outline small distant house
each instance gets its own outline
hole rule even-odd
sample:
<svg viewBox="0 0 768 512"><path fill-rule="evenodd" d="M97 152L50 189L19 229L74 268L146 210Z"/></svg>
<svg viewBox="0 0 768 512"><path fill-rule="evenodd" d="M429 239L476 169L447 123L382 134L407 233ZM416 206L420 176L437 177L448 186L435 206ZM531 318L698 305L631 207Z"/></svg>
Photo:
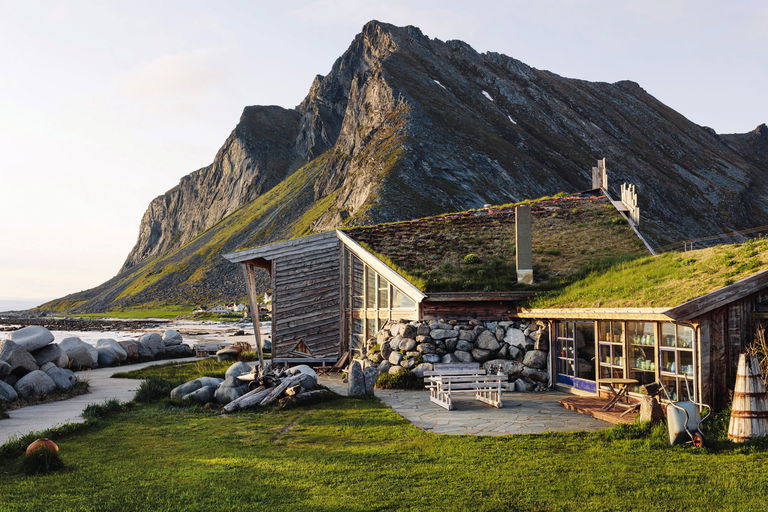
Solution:
<svg viewBox="0 0 768 512"><path fill-rule="evenodd" d="M239 313L242 312L246 307L246 305L241 303L235 303L227 307L227 309L231 312Z"/></svg>
<svg viewBox="0 0 768 512"><path fill-rule="evenodd" d="M740 246L722 246L689 253L666 253L655 257L637 229L639 214L636 197L621 203L606 197L604 163L592 176L599 186L589 192L394 223L331 231L227 254L225 258L244 267L252 296L257 296L256 271L267 270L272 291L272 357L278 362L333 362L344 352L358 349L390 320L468 319L505 320L524 318L544 326L549 337L549 385L577 394L598 395L606 388L600 381L609 378L630 378L638 381L631 394L639 394L641 385L661 380L675 398L691 397L718 407L725 405L734 380L737 357L751 338L755 320L768 317L768 240Z"/></svg>
<svg viewBox="0 0 768 512"><path fill-rule="evenodd" d="M225 314L229 313L231 311L224 305L217 305L207 310L208 313Z"/></svg>

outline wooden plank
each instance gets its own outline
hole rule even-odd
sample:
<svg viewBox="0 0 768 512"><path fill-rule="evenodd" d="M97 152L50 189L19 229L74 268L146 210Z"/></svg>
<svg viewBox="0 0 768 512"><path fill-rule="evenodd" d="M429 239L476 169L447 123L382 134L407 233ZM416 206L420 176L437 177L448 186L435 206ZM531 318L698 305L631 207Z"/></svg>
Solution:
<svg viewBox="0 0 768 512"><path fill-rule="evenodd" d="M223 257L229 261L236 263L259 257L272 258L284 252L290 252L301 248L318 244L333 243L337 242L337 236L335 231L306 236L298 239L277 242L226 254Z"/></svg>
<svg viewBox="0 0 768 512"><path fill-rule="evenodd" d="M557 319L572 320L584 319L591 320L601 319L610 320L634 320L657 321L671 321L674 319L667 315L668 308L539 308L535 309L523 309L509 314L509 318Z"/></svg>
<svg viewBox="0 0 768 512"><path fill-rule="evenodd" d="M449 292L429 293L425 300L432 302L447 302L460 301L465 302L488 301L518 301L531 298L539 294L539 292L525 291L517 292Z"/></svg>

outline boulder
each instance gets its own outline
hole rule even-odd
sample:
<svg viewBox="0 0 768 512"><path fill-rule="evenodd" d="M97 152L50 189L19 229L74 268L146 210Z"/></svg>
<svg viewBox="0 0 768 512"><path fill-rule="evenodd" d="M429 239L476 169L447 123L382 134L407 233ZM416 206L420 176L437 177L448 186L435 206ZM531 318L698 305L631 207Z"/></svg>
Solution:
<svg viewBox="0 0 768 512"><path fill-rule="evenodd" d="M546 383L548 382L548 375L546 371L541 370L528 367L525 367L523 371L523 376L527 377L535 381Z"/></svg>
<svg viewBox="0 0 768 512"><path fill-rule="evenodd" d="M203 386L196 390L185 395L181 397L182 400L187 401L192 401L204 404L212 402L215 400L215 396L216 386Z"/></svg>
<svg viewBox="0 0 768 512"><path fill-rule="evenodd" d="M485 323L485 327L492 332L494 332L498 325L498 322L492 321Z"/></svg>
<svg viewBox="0 0 768 512"><path fill-rule="evenodd" d="M125 358L128 360L135 361L140 359L140 355L139 351L140 343L136 340L130 339L132 340L126 340L118 341L118 343L123 349L126 353L127 357Z"/></svg>
<svg viewBox="0 0 768 512"><path fill-rule="evenodd" d="M432 364L441 362L441 356L437 354L424 354L422 360L427 363L432 363Z"/></svg>
<svg viewBox="0 0 768 512"><path fill-rule="evenodd" d="M10 364L4 361L0 361L0 379L4 378L5 377L11 373L11 368Z"/></svg>
<svg viewBox="0 0 768 512"><path fill-rule="evenodd" d="M437 347L434 344L430 343L422 343L418 345L417 344L416 350L421 353L425 354L429 354L434 353Z"/></svg>
<svg viewBox="0 0 768 512"><path fill-rule="evenodd" d="M144 344L140 342L139 341L138 348L139 360L146 359L152 359L153 357L153 352Z"/></svg>
<svg viewBox="0 0 768 512"><path fill-rule="evenodd" d="M545 370L547 367L547 353L543 351L535 350L530 351L526 352L523 360L523 364L528 367L533 368L540 370Z"/></svg>
<svg viewBox="0 0 768 512"><path fill-rule="evenodd" d="M374 389L376 382L378 378L378 371L376 368L368 366L363 370L363 374L365 382L365 396L374 396Z"/></svg>
<svg viewBox="0 0 768 512"><path fill-rule="evenodd" d="M225 378L232 377L237 377L246 374L251 373L252 367L248 364L244 362L236 362L227 369L225 373Z"/></svg>
<svg viewBox="0 0 768 512"><path fill-rule="evenodd" d="M228 403L242 396L248 389L248 384L243 382L234 377L227 377L217 388L214 394L215 401L222 404Z"/></svg>
<svg viewBox="0 0 768 512"><path fill-rule="evenodd" d="M360 397L365 395L366 389L365 377L363 371L362 366L359 361L353 360L350 365L347 377L348 384L347 395L351 397Z"/></svg>
<svg viewBox="0 0 768 512"><path fill-rule="evenodd" d="M474 359L470 352L462 350L456 350L453 355L461 362L474 362Z"/></svg>
<svg viewBox="0 0 768 512"><path fill-rule="evenodd" d="M428 324L425 323L421 321L417 327L417 333L416 331L417 336L429 336L431 330Z"/></svg>
<svg viewBox="0 0 768 512"><path fill-rule="evenodd" d="M493 356L493 352L486 349L476 348L471 351L472 356L476 361L483 362L489 360Z"/></svg>
<svg viewBox="0 0 768 512"><path fill-rule="evenodd" d="M33 356L26 350L11 340L2 340L0 343L0 361L6 362L10 367L10 373L19 377L25 374L38 369L38 366Z"/></svg>
<svg viewBox="0 0 768 512"><path fill-rule="evenodd" d="M459 359L452 353L448 353L442 356L441 357L441 363L454 363L459 362Z"/></svg>
<svg viewBox="0 0 768 512"><path fill-rule="evenodd" d="M391 375L395 375L399 373L403 368L401 366L397 365L393 365L388 369L388 373Z"/></svg>
<svg viewBox="0 0 768 512"><path fill-rule="evenodd" d="M474 342L477 336L476 332L473 330L460 330L459 332L458 339L461 340L472 342Z"/></svg>
<svg viewBox="0 0 768 512"><path fill-rule="evenodd" d="M377 366L377 370L380 374L388 372L388 371L392 365L390 364L388 360L386 360L382 362Z"/></svg>
<svg viewBox="0 0 768 512"><path fill-rule="evenodd" d="M507 331L503 341L510 345L519 347L524 349L526 342L525 336L522 331L511 326Z"/></svg>
<svg viewBox="0 0 768 512"><path fill-rule="evenodd" d="M236 361L239 353L236 349L232 348L224 348L216 351L216 356L218 361Z"/></svg>
<svg viewBox="0 0 768 512"><path fill-rule="evenodd" d="M664 416L664 413L661 406L655 397L645 395L640 397L639 422L651 422L655 423L663 420Z"/></svg>
<svg viewBox="0 0 768 512"><path fill-rule="evenodd" d="M395 351L399 350L399 346L402 339L403 338L398 335L394 337L389 341L389 345L392 350Z"/></svg>
<svg viewBox="0 0 768 512"><path fill-rule="evenodd" d="M10 385L4 381L0 380L0 402L9 402L14 401L18 398L18 394L14 388Z"/></svg>
<svg viewBox="0 0 768 512"><path fill-rule="evenodd" d="M524 352L523 351L520 347L510 345L506 345L508 348L508 357L511 359L517 360L521 360L523 356Z"/></svg>
<svg viewBox="0 0 768 512"><path fill-rule="evenodd" d="M437 340L456 337L458 332L452 329L433 329L430 331L430 335L433 339ZM460 332L462 331L457 331Z"/></svg>
<svg viewBox="0 0 768 512"><path fill-rule="evenodd" d="M139 338L140 343L144 345L152 354L152 358L160 354L164 351L165 347L162 337L157 333L146 333Z"/></svg>
<svg viewBox="0 0 768 512"><path fill-rule="evenodd" d="M112 339L99 339L96 344L97 349L104 347L108 347L113 349L117 354L120 362L127 360L127 352L116 340Z"/></svg>
<svg viewBox="0 0 768 512"><path fill-rule="evenodd" d="M414 338L417 334L417 326L410 324L404 324L401 328L399 335L404 338Z"/></svg>
<svg viewBox="0 0 768 512"><path fill-rule="evenodd" d="M523 364L517 361L513 361L502 359L494 359L486 362L482 365L484 369L488 370L492 367L499 368L512 379L514 379L522 375L525 368Z"/></svg>
<svg viewBox="0 0 768 512"><path fill-rule="evenodd" d="M181 344L183 341L181 334L175 330L171 329L165 331L162 337L163 344L166 346L173 346Z"/></svg>
<svg viewBox="0 0 768 512"><path fill-rule="evenodd" d="M287 374L292 375L303 374L312 376L317 381L317 374L315 370L311 367L307 365L298 365L288 369Z"/></svg>
<svg viewBox="0 0 768 512"><path fill-rule="evenodd" d="M53 366L46 369L45 372L53 381L56 385L56 387L63 390L67 390L73 387L77 383L77 378L71 370Z"/></svg>
<svg viewBox="0 0 768 512"><path fill-rule="evenodd" d="M497 341L501 342L504 338L506 331L504 328L497 326L495 330L495 336L497 340Z"/></svg>
<svg viewBox="0 0 768 512"><path fill-rule="evenodd" d="M28 397L47 394L55 390L57 386L53 380L44 372L40 370L35 370L20 378L16 383L14 387L19 396L26 398Z"/></svg>
<svg viewBox="0 0 768 512"><path fill-rule="evenodd" d="M51 362L44 363L46 364L41 365L39 369L42 371L47 372L48 369L56 367L56 365L55 364Z"/></svg>
<svg viewBox="0 0 768 512"><path fill-rule="evenodd" d="M418 360L414 359L403 359L405 360L401 361L401 366L406 369L409 370L416 366Z"/></svg>
<svg viewBox="0 0 768 512"><path fill-rule="evenodd" d="M405 353L405 357L410 358L418 358L423 354L417 351L410 351Z"/></svg>
<svg viewBox="0 0 768 512"><path fill-rule="evenodd" d="M98 366L101 367L108 367L116 365L120 362L120 355L113 347L109 346L103 346L96 349L97 350Z"/></svg>
<svg viewBox="0 0 768 512"><path fill-rule="evenodd" d="M58 344L52 343L40 349L35 350L31 355L33 356L38 366L42 366L47 363L51 362L58 366L65 366L68 362L68 358ZM59 364L63 362L65 364Z"/></svg>
<svg viewBox="0 0 768 512"><path fill-rule="evenodd" d="M416 348L417 344L415 339L411 338L403 337L400 342L398 349L401 351L406 352L414 350Z"/></svg>
<svg viewBox="0 0 768 512"><path fill-rule="evenodd" d="M399 335L400 333L401 328L401 324L397 323L394 323L390 325L389 330L391 336L394 337Z"/></svg>
<svg viewBox="0 0 768 512"><path fill-rule="evenodd" d="M27 326L15 331L10 334L10 339L18 345L29 352L42 348L54 341L54 336L47 328L40 326Z"/></svg>
<svg viewBox="0 0 768 512"><path fill-rule="evenodd" d="M187 382L176 387L170 393L171 398L180 398L203 387L213 387L214 389L220 385L223 381L223 379L208 377L201 377Z"/></svg>
<svg viewBox="0 0 768 512"><path fill-rule="evenodd" d="M402 353L396 352L392 352L388 358L389 362L393 365L399 365L403 357Z"/></svg>
<svg viewBox="0 0 768 512"><path fill-rule="evenodd" d="M411 370L413 374L420 378L424 377L424 371L430 371L433 369L433 365L429 363L422 363L417 365Z"/></svg>
<svg viewBox="0 0 768 512"><path fill-rule="evenodd" d="M438 329L447 330L452 330L453 328L454 327L450 324L440 321L434 320L429 323L430 330Z"/></svg>
<svg viewBox="0 0 768 512"><path fill-rule="evenodd" d="M474 344L468 341L463 339L459 339L456 344L455 351L463 351L467 352L471 351L474 347Z"/></svg>
<svg viewBox="0 0 768 512"><path fill-rule="evenodd" d="M477 348L486 350L491 351L495 351L499 349L500 345L495 336L491 331L486 330L480 333L475 342Z"/></svg>
<svg viewBox="0 0 768 512"><path fill-rule="evenodd" d="M385 343L385 344L381 346L381 350L380 353L383 360L387 360L391 354L392 353L392 349L389 343Z"/></svg>
<svg viewBox="0 0 768 512"><path fill-rule="evenodd" d="M524 379L520 378L514 381L514 390L518 392L530 392L535 388L535 384Z"/></svg>
<svg viewBox="0 0 768 512"><path fill-rule="evenodd" d="M194 350L189 346L185 344L166 346L164 354L169 357L191 357L195 355Z"/></svg>
<svg viewBox="0 0 768 512"><path fill-rule="evenodd" d="M444 347L447 352L452 352L456 350L458 345L458 338L449 338L443 341L445 341Z"/></svg>

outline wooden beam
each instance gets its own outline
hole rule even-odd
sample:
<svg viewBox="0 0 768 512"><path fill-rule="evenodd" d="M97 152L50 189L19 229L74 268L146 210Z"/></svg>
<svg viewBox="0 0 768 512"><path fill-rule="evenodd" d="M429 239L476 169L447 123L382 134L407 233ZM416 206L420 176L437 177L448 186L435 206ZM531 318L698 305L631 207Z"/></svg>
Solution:
<svg viewBox="0 0 768 512"><path fill-rule="evenodd" d="M256 341L259 368L263 373L264 367L264 362L261 336L260 329L260 317L257 284L255 270L254 266L247 263L242 264L242 265L247 284L250 301L252 319Z"/></svg>
<svg viewBox="0 0 768 512"><path fill-rule="evenodd" d="M525 309L509 314L514 318L555 319L566 319L613 320L635 320L658 321L672 321L673 319L666 315L667 308L542 308L540 309Z"/></svg>

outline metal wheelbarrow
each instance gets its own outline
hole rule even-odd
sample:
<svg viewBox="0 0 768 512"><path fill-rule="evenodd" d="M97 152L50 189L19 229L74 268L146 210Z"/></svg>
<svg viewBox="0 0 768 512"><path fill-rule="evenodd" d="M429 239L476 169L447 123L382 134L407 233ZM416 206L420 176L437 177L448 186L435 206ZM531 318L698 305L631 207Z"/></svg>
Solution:
<svg viewBox="0 0 768 512"><path fill-rule="evenodd" d="M677 401L673 401L668 392L661 382L658 383L666 396L668 401L667 412L667 422L670 445L679 444L691 444L697 447L702 447L705 443L705 438L700 426L710 415L712 411L710 406L689 400ZM686 382L686 392L687 396L691 397L687 381ZM703 417L699 411L704 408L708 409L706 413Z"/></svg>

